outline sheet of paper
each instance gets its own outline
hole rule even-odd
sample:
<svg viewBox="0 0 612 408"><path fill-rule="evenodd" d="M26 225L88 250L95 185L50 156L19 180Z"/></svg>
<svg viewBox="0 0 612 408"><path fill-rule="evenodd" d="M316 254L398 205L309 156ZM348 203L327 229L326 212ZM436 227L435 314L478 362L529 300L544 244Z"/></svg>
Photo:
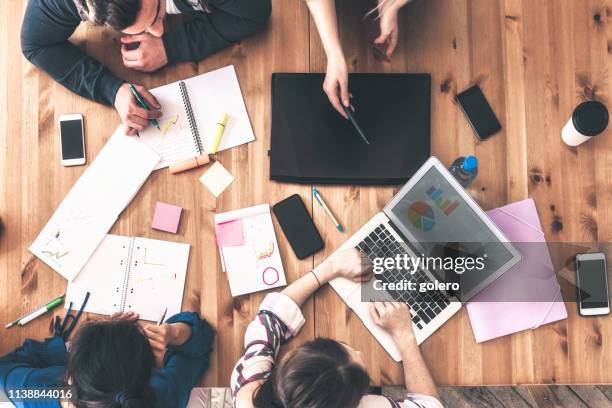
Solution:
<svg viewBox="0 0 612 408"><path fill-rule="evenodd" d="M161 157L143 143L139 143L135 138L124 135L120 126L104 147L74 185L30 247L31 252L67 279L71 280L76 276L113 225L120 214L134 197L155 167Z"/></svg>
<svg viewBox="0 0 612 408"><path fill-rule="evenodd" d="M178 83L176 82L150 90L154 97L155 96L162 107L163 116L158 121L160 130L153 126L148 126L144 131L140 132L140 142L145 143L160 155L161 159L155 169L164 168L175 162L190 158L199 154L197 150L196 143L192 135L191 130Z"/></svg>
<svg viewBox="0 0 612 408"><path fill-rule="evenodd" d="M167 306L167 318L181 311L182 302L188 264L190 245L188 244L149 239L141 238L135 238L132 253L129 278L125 300L124 311L134 311L140 314L141 319L155 321L159 318Z"/></svg>
<svg viewBox="0 0 612 408"><path fill-rule="evenodd" d="M215 162L200 178L200 180L211 192L216 198L234 181L234 177L224 168L220 162Z"/></svg>
<svg viewBox="0 0 612 408"><path fill-rule="evenodd" d="M242 224L241 220L234 220L226 222L217 224L215 226L217 242L218 246L222 247L233 246L239 246L244 244L244 237L242 228Z"/></svg>
<svg viewBox="0 0 612 408"><path fill-rule="evenodd" d="M120 310L127 259L132 238L108 234L102 241L94 253L74 280L68 284L64 306L68 309L70 302L73 302L72 310L80 308L87 292L91 293L85 309L86 312L110 315Z"/></svg>
<svg viewBox="0 0 612 408"><path fill-rule="evenodd" d="M216 122L222 113L228 113L228 119L218 152L253 141L255 137L244 101L235 69L233 64L186 80L185 81L189 94L204 146L207 152L215 134Z"/></svg>

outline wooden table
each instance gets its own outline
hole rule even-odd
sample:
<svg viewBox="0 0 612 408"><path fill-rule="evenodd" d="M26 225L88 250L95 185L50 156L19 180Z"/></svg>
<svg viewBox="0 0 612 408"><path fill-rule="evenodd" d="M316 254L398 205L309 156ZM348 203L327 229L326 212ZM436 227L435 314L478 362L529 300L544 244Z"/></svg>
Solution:
<svg viewBox="0 0 612 408"><path fill-rule="evenodd" d="M337 0L343 43L351 72L427 72L432 74L432 151L447 165L458 155L475 154L481 159L480 175L469 191L485 209L533 196L549 242L608 241L612 238L612 126L604 135L578 148L568 148L560 141L560 131L577 102L593 97L611 105L612 3L608 0L416 0L402 11L400 45L390 63L375 59L370 46L377 26L361 20L373 1ZM228 385L232 366L242 352L243 335L264 294L232 298L220 267L212 226L214 213L264 203L272 204L293 193L301 194L326 242L326 250L303 262L296 259L284 238L280 239L282 256L290 283L320 262L385 204L395 192L392 188L343 186L321 187L322 192L349 233L339 234L319 206L313 206L309 186L269 182L270 80L272 72L324 72L325 56L304 2L297 0L275 0L269 29L202 62L180 64L146 76L120 67L118 33L82 25L73 40L124 78L153 87L229 64L235 64L257 141L219 155L221 163L238 179L217 201L198 181L202 169L174 176L163 170L153 174L113 228L111 232L191 243L192 247L183 308L198 311L213 323L218 332L212 363L202 383L211 386ZM58 115L80 111L85 116L86 144L89 164L120 122L114 110L73 95L23 59L19 48L19 32L26 0L0 1L0 130L0 213L8 229L0 241L0 321L6 322L65 290L66 280L38 261L20 273L30 256L27 249L85 167L63 168L59 160ZM580 319L574 303L568 303L568 320L477 345L463 310L421 346L438 384L610 383L612 379L612 317ZM328 336L348 342L364 352L374 383L402 383L401 371L331 289L325 288L303 307L308 323L289 349L317 336ZM481 86L501 120L504 132L480 144L453 101L455 93L475 83ZM153 230L149 226L157 200L185 207L178 236ZM1 332L0 352L8 352L28 337L40 338L49 334L49 316L21 328Z"/></svg>

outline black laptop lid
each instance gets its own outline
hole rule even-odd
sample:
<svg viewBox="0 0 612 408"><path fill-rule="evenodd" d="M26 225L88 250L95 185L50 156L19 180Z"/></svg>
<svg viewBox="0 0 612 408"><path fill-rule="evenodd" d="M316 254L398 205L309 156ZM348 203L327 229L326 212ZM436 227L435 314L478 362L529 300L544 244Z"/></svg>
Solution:
<svg viewBox="0 0 612 408"><path fill-rule="evenodd" d="M355 108L355 117L371 144L365 144L351 123L334 110L322 88L324 74L274 73L272 79L272 118L270 179L279 181L309 183L358 184L401 184L413 175L430 155L430 76L426 74L351 74L349 82Z"/></svg>

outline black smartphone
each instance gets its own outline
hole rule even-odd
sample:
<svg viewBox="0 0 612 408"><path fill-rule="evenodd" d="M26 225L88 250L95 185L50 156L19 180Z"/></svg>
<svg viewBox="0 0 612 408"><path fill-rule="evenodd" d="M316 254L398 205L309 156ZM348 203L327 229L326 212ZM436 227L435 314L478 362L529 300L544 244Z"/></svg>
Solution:
<svg viewBox="0 0 612 408"><path fill-rule="evenodd" d="M501 130L501 125L499 121L479 86L475 85L470 88L460 93L456 96L456 100L466 116L476 135L479 140L486 140Z"/></svg>
<svg viewBox="0 0 612 408"><path fill-rule="evenodd" d="M294 194L278 203L273 206L273 210L286 237L298 259L303 259L315 253L324 247L324 243L304 203L298 194Z"/></svg>

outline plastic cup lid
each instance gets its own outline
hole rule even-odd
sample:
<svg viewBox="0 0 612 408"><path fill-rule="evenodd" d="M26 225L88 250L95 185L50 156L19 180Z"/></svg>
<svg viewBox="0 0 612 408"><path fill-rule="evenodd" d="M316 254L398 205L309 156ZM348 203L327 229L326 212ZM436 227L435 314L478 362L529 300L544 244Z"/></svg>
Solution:
<svg viewBox="0 0 612 408"><path fill-rule="evenodd" d="M601 102L595 101L586 101L577 106L572 116L573 124L577 131L586 136L594 136L603 132L607 127L609 120L609 114L607 108Z"/></svg>

